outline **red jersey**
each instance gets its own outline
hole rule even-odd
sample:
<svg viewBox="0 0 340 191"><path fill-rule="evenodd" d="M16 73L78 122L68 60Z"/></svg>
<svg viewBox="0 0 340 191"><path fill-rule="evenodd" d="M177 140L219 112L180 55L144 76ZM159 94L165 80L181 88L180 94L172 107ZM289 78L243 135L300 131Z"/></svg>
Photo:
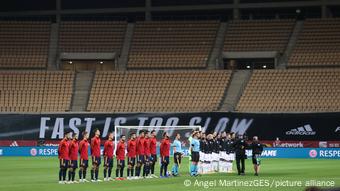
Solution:
<svg viewBox="0 0 340 191"><path fill-rule="evenodd" d="M136 151L137 155L145 155L145 151L144 146L145 138L143 137L139 137L137 140Z"/></svg>
<svg viewBox="0 0 340 191"><path fill-rule="evenodd" d="M125 142L119 141L118 145L117 146L116 152L116 156L118 160L124 160L125 158Z"/></svg>
<svg viewBox="0 0 340 191"><path fill-rule="evenodd" d="M91 156L98 157L102 156L101 155L100 150L100 145L101 141L99 137L93 137L91 140Z"/></svg>
<svg viewBox="0 0 340 191"><path fill-rule="evenodd" d="M150 139L149 138L145 138L144 145L144 149L145 155L149 156L151 154L150 151Z"/></svg>
<svg viewBox="0 0 340 191"><path fill-rule="evenodd" d="M70 160L78 160L78 149L79 149L78 145L78 141L77 140L73 140L70 142L69 149L69 156Z"/></svg>
<svg viewBox="0 0 340 191"><path fill-rule="evenodd" d="M170 154L170 143L169 139L163 139L160 146L160 153L162 157L167 156L171 155Z"/></svg>
<svg viewBox="0 0 340 191"><path fill-rule="evenodd" d="M80 159L84 160L88 160L88 148L89 144L87 140L82 140L81 142L80 140L79 147Z"/></svg>
<svg viewBox="0 0 340 191"><path fill-rule="evenodd" d="M150 152L152 155L156 155L156 153L157 141L155 137L151 138L150 138L149 142L150 141L149 147L150 145Z"/></svg>
<svg viewBox="0 0 340 191"><path fill-rule="evenodd" d="M69 141L64 139L60 141L58 149L59 155L59 159L69 160Z"/></svg>
<svg viewBox="0 0 340 191"><path fill-rule="evenodd" d="M137 157L136 156L136 140L130 140L129 139L127 148L128 154L127 152L128 156L128 157L133 158Z"/></svg>
<svg viewBox="0 0 340 191"><path fill-rule="evenodd" d="M114 144L112 140L107 140L104 145L104 153L103 151L104 156L109 157L107 158L112 158L113 156L114 148Z"/></svg>

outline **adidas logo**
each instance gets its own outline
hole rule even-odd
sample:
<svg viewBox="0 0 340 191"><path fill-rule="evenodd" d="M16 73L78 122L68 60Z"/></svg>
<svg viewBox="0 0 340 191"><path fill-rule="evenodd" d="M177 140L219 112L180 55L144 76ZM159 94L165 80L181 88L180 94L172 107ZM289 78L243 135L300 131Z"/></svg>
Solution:
<svg viewBox="0 0 340 191"><path fill-rule="evenodd" d="M13 141L10 145L10 147L15 147L19 146L17 142L15 141Z"/></svg>
<svg viewBox="0 0 340 191"><path fill-rule="evenodd" d="M311 136L316 134L315 130L314 132L310 124L307 124L301 127L299 127L295 129L291 129L290 131L286 131L286 135L302 135Z"/></svg>

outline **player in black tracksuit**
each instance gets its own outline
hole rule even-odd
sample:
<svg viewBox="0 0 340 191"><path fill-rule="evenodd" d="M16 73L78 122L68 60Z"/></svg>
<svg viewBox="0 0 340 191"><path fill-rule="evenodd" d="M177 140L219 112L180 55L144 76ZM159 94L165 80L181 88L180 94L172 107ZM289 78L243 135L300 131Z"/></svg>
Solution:
<svg viewBox="0 0 340 191"><path fill-rule="evenodd" d="M227 134L227 147L226 151L228 158L228 162L227 160L229 167L228 171L231 172L232 172L232 168L233 162L235 159L235 148L234 150L235 137L231 134Z"/></svg>
<svg viewBox="0 0 340 191"><path fill-rule="evenodd" d="M205 151L205 140L202 136L200 139L200 151L203 152Z"/></svg>
<svg viewBox="0 0 340 191"><path fill-rule="evenodd" d="M227 161L225 157L226 155L226 147L227 143L226 132L223 132L220 136L219 140L218 141L218 145L220 153L219 158L219 163L218 168L219 172L226 172L227 164L226 166Z"/></svg>
<svg viewBox="0 0 340 191"><path fill-rule="evenodd" d="M222 135L221 139L219 141L219 150L223 152L226 152L227 150L227 141L228 141L226 136L224 136Z"/></svg>
<svg viewBox="0 0 340 191"><path fill-rule="evenodd" d="M214 143L213 139L208 140L210 139L208 139L206 145L207 143L206 148L207 155L208 154L212 154L213 150Z"/></svg>
<svg viewBox="0 0 340 191"><path fill-rule="evenodd" d="M219 169L218 168L219 159L220 147L219 148L220 144L219 141L220 143L220 141L218 137L219 136L215 136L213 139L213 145L212 152L214 153L213 156L213 168L216 173Z"/></svg>
<svg viewBox="0 0 340 191"><path fill-rule="evenodd" d="M230 135L227 135L226 144L225 142L226 146L225 144L226 149L226 153L229 154L235 153L234 146L234 144L235 140L231 139Z"/></svg>
<svg viewBox="0 0 340 191"><path fill-rule="evenodd" d="M200 139L200 150L202 153L206 153L207 145L207 144L206 140L205 135L202 135ZM201 156L200 159L202 158ZM202 162L204 162L203 160Z"/></svg>
<svg viewBox="0 0 340 191"><path fill-rule="evenodd" d="M213 152L217 153L218 155L220 151L220 139L216 137L214 140L214 145Z"/></svg>
<svg viewBox="0 0 340 191"><path fill-rule="evenodd" d="M203 154L207 154L207 149L208 145L207 147L207 142L205 134L202 134L200 141L200 150ZM207 163L206 162L206 159L205 158L201 156L200 159L203 164Z"/></svg>
<svg viewBox="0 0 340 191"><path fill-rule="evenodd" d="M212 172L213 168L213 163L212 156L214 143L212 134L209 134L207 138L207 144L206 151L208 158L207 162L208 166L207 164L208 168L208 172Z"/></svg>
<svg viewBox="0 0 340 191"><path fill-rule="evenodd" d="M236 161L238 173L238 175L245 175L245 159L247 158L246 155L246 149L249 147L246 141L241 134L235 142L234 142L233 146L235 150L236 157Z"/></svg>
<svg viewBox="0 0 340 191"><path fill-rule="evenodd" d="M250 147L252 150L252 162L254 166L255 176L259 176L258 175L260 167L260 162L261 164L260 157L261 155L264 147L266 147L266 145L260 143L257 136L255 136L253 137L253 141L250 146Z"/></svg>

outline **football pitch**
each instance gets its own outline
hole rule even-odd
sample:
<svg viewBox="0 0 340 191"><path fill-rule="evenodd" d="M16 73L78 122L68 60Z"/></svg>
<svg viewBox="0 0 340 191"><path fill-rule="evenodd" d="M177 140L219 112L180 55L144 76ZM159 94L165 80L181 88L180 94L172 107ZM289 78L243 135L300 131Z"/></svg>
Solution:
<svg viewBox="0 0 340 191"><path fill-rule="evenodd" d="M73 191L77 190L90 191L98 190L103 191L165 191L198 190L298 190L304 190L306 184L321 184L330 186L332 183L340 188L340 164L338 160L296 159L262 159L261 173L259 177L254 176L250 158L246 160L246 176L237 176L235 173L231 174L226 174L218 173L193 177L188 176L188 160L186 157L181 166L181 176L162 179L152 179L115 181L109 182L72 184L64 185L58 184L58 159L55 157L0 157L0 190L7 191L31 190L34 191ZM156 176L160 172L157 164L156 171ZM100 179L102 179L102 166L100 172ZM89 169L86 177L89 179ZM236 170L234 163L234 172ZM114 169L113 174L116 174ZM126 169L124 173L126 176Z"/></svg>

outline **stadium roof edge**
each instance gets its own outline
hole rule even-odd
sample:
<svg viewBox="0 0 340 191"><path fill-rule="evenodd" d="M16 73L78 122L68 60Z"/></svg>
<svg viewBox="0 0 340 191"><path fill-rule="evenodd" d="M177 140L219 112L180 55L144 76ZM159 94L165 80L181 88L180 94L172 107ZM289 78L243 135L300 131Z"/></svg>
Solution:
<svg viewBox="0 0 340 191"><path fill-rule="evenodd" d="M282 2L246 3L223 4L203 5L189 5L167 6L141 7L121 8L114 8L92 9L80 9L54 10L27 11L0 12L0 16L43 16L60 14L61 15L74 15L89 14L120 13L132 13L139 12L156 11L160 12L173 11L182 11L205 10L210 10L233 9L238 8L236 9L263 8L278 8L301 7L320 6L340 5L340 1L334 0L321 0L317 1L313 1L293 2Z"/></svg>

